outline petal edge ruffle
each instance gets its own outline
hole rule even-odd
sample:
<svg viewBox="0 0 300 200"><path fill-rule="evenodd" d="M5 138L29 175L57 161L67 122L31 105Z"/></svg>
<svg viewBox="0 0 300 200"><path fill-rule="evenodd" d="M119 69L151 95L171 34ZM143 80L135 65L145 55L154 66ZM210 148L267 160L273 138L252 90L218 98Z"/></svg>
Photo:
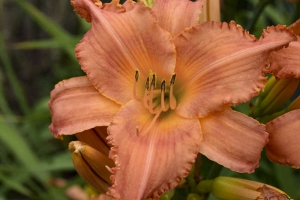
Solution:
<svg viewBox="0 0 300 200"><path fill-rule="evenodd" d="M206 22L182 32L179 36L175 38L175 44L177 48L177 63L175 71L177 75L178 82L183 83L178 91L180 97L176 112L180 115L186 117L202 117L213 111L221 109L223 105L234 105L246 102L259 93L266 83L266 77L264 77L265 67L268 66L267 59L268 53L272 50L280 48L292 41L296 39L292 31L282 26L270 27L264 31L262 37L258 40L233 21L229 23Z"/></svg>
<svg viewBox="0 0 300 200"><path fill-rule="evenodd" d="M113 174L112 179L114 184L109 190L109 194L118 199L126 200L139 199L145 199L149 197L156 199L165 192L170 189L175 187L183 178L187 176L197 155L201 136L199 121L196 119L185 119L178 116L173 113L164 113L154 121L155 116L151 114L139 103L133 100L122 107L120 111L113 120L108 130L108 140L113 146L110 153L110 157L115 160L116 168L112 169ZM147 131L149 125L151 129Z"/></svg>

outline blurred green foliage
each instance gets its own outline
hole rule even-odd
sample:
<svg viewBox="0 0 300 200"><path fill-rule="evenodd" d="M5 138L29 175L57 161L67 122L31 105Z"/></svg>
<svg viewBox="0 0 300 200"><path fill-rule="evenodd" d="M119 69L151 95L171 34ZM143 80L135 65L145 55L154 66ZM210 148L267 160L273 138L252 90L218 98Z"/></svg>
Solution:
<svg viewBox="0 0 300 200"><path fill-rule="evenodd" d="M49 94L55 84L61 80L76 76L83 75L75 57L74 48L76 44L88 29L89 25L74 13L68 0L51 1L39 0L0 0L0 127L0 199L69 199L65 194L66 188L72 185L77 184L84 186L85 184L75 171L72 164L71 155L67 149L68 142L73 138L66 138L62 141L54 139L48 129L51 120L48 106ZM222 20L227 22L234 20L255 35L259 36L264 28L270 25L284 24L288 25L300 17L300 3L290 2L282 0L221 0L222 10ZM295 199L300 199L300 172L296 170L269 162L263 153L259 168L252 174L238 174L223 168L203 157L201 169L194 169L202 178L213 178L220 175L240 177L267 183L282 189ZM185 199L191 191L184 189L175 190L176 199ZM55 180L60 178L64 179L66 183L60 187L54 184ZM193 177L188 177L187 181L193 185ZM211 200L216 199L211 196Z"/></svg>

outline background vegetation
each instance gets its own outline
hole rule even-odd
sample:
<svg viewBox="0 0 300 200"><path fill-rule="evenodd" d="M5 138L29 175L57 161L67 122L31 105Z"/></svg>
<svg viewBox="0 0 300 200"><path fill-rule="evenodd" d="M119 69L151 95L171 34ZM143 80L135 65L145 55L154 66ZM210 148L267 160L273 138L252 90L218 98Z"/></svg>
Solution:
<svg viewBox="0 0 300 200"><path fill-rule="evenodd" d="M90 26L75 14L68 0L0 0L0 199L69 199L65 193L67 188L75 184L85 187L85 183L77 174L72 165L71 155L67 149L68 142L74 138L66 138L62 141L54 139L48 129L51 119L47 104L49 100L49 93L58 81L83 74L78 65L73 48ZM281 0L222 0L222 21L234 20L255 35L259 36L264 28L269 25L285 24L289 25L300 17L300 3ZM300 200L300 171L269 162L263 154L260 167L254 174L238 174L226 169L221 170L220 166L209 161L204 158L200 173L205 177L213 177L215 169L220 169L222 175L235 176L263 182L279 187L295 199ZM180 195L184 198L186 191L181 191Z"/></svg>

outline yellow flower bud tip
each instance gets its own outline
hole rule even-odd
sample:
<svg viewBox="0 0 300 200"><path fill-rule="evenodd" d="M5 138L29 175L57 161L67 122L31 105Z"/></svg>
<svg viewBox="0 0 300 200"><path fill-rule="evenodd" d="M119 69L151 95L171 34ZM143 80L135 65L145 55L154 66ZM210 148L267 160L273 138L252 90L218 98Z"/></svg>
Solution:
<svg viewBox="0 0 300 200"><path fill-rule="evenodd" d="M248 200L267 200L274 199L287 200L291 198L287 195L287 194L280 190L272 186L262 183L243 179L227 177L218 177L213 181L212 190L212 194L218 198L225 200L241 200L239 199Z"/></svg>

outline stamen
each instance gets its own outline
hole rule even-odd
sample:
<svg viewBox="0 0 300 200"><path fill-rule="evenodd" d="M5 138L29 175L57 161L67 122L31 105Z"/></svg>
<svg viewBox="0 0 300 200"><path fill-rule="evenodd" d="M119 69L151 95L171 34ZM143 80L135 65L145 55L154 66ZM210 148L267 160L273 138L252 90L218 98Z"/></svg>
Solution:
<svg viewBox="0 0 300 200"><path fill-rule="evenodd" d="M169 99L170 107L173 111L176 107L176 100L173 94L173 88L175 84L176 74L174 73L171 78L170 83L170 88Z"/></svg>
<svg viewBox="0 0 300 200"><path fill-rule="evenodd" d="M136 68L135 77L135 79L133 92L133 96L135 100L140 101L141 101L141 99L137 97L136 87L138 86L136 86L139 78L139 72Z"/></svg>
<svg viewBox="0 0 300 200"><path fill-rule="evenodd" d="M146 82L145 86L146 90L148 90L149 92L150 88L150 84L149 86L150 80L148 76Z"/></svg>
<svg viewBox="0 0 300 200"><path fill-rule="evenodd" d="M161 105L162 111L166 111L167 109L166 108L164 98L165 100L164 94L165 96L165 89L166 91L165 86L165 80L163 80L161 84Z"/></svg>
<svg viewBox="0 0 300 200"><path fill-rule="evenodd" d="M170 81L170 85L175 85L176 74L174 72L173 74Z"/></svg>
<svg viewBox="0 0 300 200"><path fill-rule="evenodd" d="M135 78L136 82L138 82L139 76L139 72L136 68Z"/></svg>
<svg viewBox="0 0 300 200"><path fill-rule="evenodd" d="M148 109L149 109L149 103L148 105L149 98L148 100L149 92L147 89L148 88L146 88L143 99L144 106Z"/></svg>
<svg viewBox="0 0 300 200"><path fill-rule="evenodd" d="M156 79L154 74L153 73L153 78L151 82L149 97L149 109L150 113L155 114L153 108L153 92L155 88L155 79Z"/></svg>
<svg viewBox="0 0 300 200"><path fill-rule="evenodd" d="M153 74L152 77L151 86L153 86L153 89L156 88L156 74Z"/></svg>

